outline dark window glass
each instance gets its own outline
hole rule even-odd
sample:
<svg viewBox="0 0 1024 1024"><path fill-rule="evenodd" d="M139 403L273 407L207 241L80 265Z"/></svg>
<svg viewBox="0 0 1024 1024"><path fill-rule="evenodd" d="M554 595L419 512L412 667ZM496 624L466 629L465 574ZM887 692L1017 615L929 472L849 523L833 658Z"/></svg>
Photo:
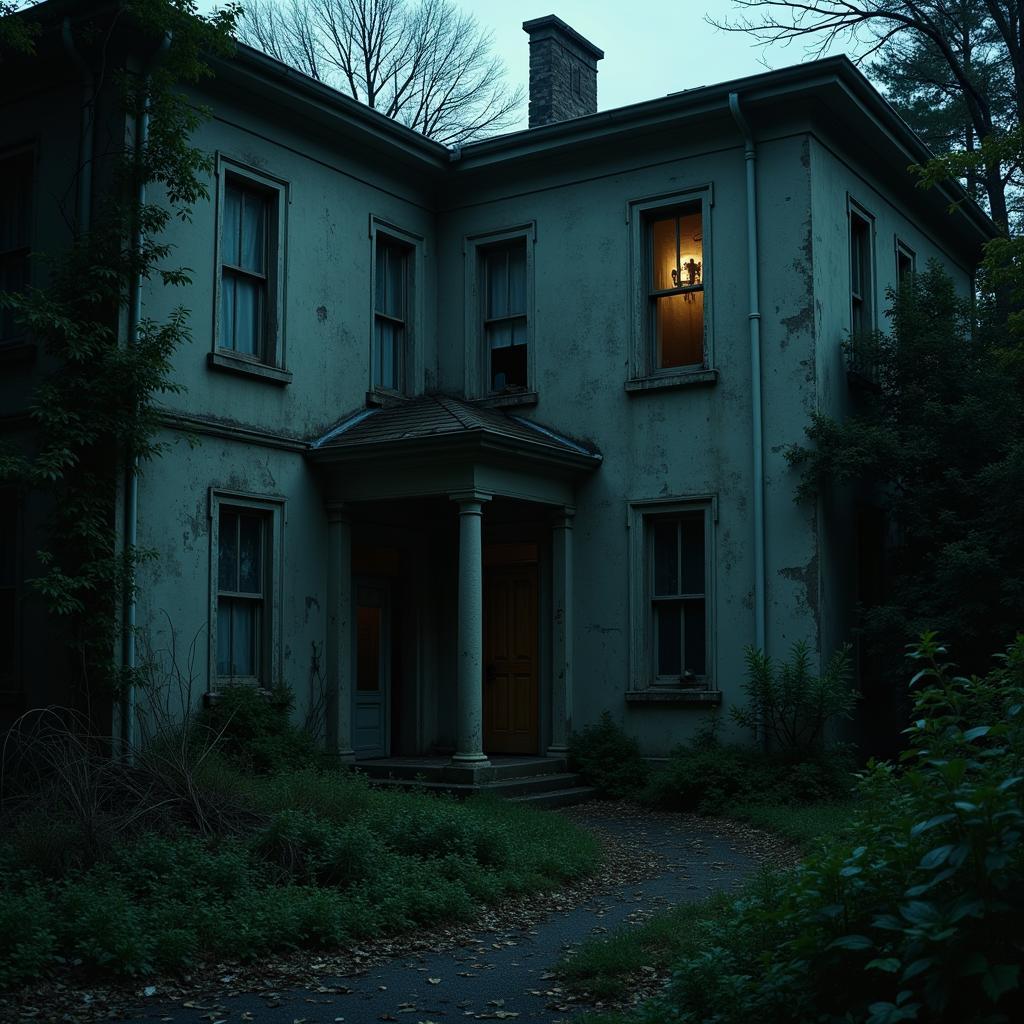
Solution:
<svg viewBox="0 0 1024 1024"><path fill-rule="evenodd" d="M484 300L484 330L487 353L489 386L491 391L522 390L528 386L527 321L527 272L525 239L518 239L510 243L488 248L483 252Z"/></svg>
<svg viewBox="0 0 1024 1024"><path fill-rule="evenodd" d="M220 347L261 359L269 358L266 346L268 312L268 237L271 200L267 193L257 188L244 186L236 179L229 178L225 186L221 246L222 250Z"/></svg>
<svg viewBox="0 0 1024 1024"><path fill-rule="evenodd" d="M254 678L260 676L260 633L264 611L266 518L260 515L226 509L219 514L218 565L217 651L217 675Z"/></svg>

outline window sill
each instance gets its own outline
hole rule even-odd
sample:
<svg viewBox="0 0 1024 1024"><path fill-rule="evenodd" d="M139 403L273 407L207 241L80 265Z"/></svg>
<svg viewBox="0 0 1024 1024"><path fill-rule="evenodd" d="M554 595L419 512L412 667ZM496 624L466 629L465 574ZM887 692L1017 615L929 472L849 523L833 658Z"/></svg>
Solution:
<svg viewBox="0 0 1024 1024"><path fill-rule="evenodd" d="M665 706L712 707L722 705L722 691L707 689L695 689L653 689L629 691L625 695L627 704L647 704Z"/></svg>
<svg viewBox="0 0 1024 1024"><path fill-rule="evenodd" d="M284 369L268 365L233 353L227 350L218 350L207 354L207 364L210 369L265 381L272 384L282 386L289 384L292 380L292 373Z"/></svg>
<svg viewBox="0 0 1024 1024"><path fill-rule="evenodd" d="M37 357L37 347L36 342L20 340L12 340L10 341L0 341L0 363L7 364L34 363Z"/></svg>
<svg viewBox="0 0 1024 1024"><path fill-rule="evenodd" d="M627 393L641 393L650 391L681 388L686 387L711 386L717 384L720 372L716 369L692 369L673 373L669 373L629 379L625 381L624 386Z"/></svg>
<svg viewBox="0 0 1024 1024"><path fill-rule="evenodd" d="M538 395L536 391L521 391L487 396L476 400L474 404L490 408L525 407L530 407L538 405Z"/></svg>

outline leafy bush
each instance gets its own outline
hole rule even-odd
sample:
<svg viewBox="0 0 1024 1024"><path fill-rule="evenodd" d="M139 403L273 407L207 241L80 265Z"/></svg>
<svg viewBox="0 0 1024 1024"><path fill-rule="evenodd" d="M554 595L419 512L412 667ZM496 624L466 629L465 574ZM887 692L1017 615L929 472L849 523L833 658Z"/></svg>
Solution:
<svg viewBox="0 0 1024 1024"><path fill-rule="evenodd" d="M751 647L746 647L747 678L743 688L748 700L747 708L733 707L730 713L738 723L753 730L765 729L772 749L786 756L804 756L823 747L826 729L833 720L849 716L857 698L857 692L850 684L849 646L845 646L836 651L821 676L814 676L810 669L810 653L806 642L796 641L791 650L791 660L776 667L768 655Z"/></svg>
<svg viewBox="0 0 1024 1024"><path fill-rule="evenodd" d="M588 784L597 788L602 795L610 797L628 797L641 789L646 781L649 769L641 755L637 741L626 734L618 724L613 721L609 712L605 711L598 722L571 736L569 744L569 764L572 769L580 773Z"/></svg>
<svg viewBox="0 0 1024 1024"><path fill-rule="evenodd" d="M735 1024L757 1020L770 1024L839 1020L869 1024L922 1021L950 1024L993 1024L1022 1018L1024 1011L1021 965L1024 960L1024 816L1020 789L1024 779L1024 637L1018 638L998 667L984 677L957 677L932 635L926 635L912 655L922 665L912 684L914 711L903 771L889 764L872 764L860 782L865 807L841 840L823 847L790 876L764 876L729 911L703 920L679 960L666 998L640 1016L640 1020Z"/></svg>

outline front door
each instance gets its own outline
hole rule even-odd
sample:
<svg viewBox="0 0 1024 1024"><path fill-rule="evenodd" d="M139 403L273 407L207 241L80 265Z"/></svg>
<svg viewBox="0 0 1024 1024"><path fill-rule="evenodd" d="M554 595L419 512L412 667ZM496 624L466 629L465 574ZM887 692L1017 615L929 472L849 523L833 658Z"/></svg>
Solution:
<svg viewBox="0 0 1024 1024"><path fill-rule="evenodd" d="M485 572L484 596L484 679L483 684L484 750L489 753L534 754L538 753L538 630L537 565L490 566Z"/></svg>
<svg viewBox="0 0 1024 1024"><path fill-rule="evenodd" d="M353 694L353 736L354 750L357 758L386 757L389 750L390 633L390 606L388 584L381 582L365 582L356 584L356 676Z"/></svg>

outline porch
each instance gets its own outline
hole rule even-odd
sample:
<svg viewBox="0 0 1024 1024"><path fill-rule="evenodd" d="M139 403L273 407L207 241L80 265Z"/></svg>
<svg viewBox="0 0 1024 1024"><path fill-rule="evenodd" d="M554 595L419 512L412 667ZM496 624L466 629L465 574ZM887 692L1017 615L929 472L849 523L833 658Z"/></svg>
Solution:
<svg viewBox="0 0 1024 1024"><path fill-rule="evenodd" d="M368 766L376 777L400 782L418 774L436 787L500 787L517 778L562 775L572 721L572 533L576 482L601 464L597 451L529 421L441 396L428 396L384 409L362 410L319 441L310 454L326 498L328 522L328 615L326 700L328 744L339 758ZM506 760L509 755L533 756L535 764Z"/></svg>

